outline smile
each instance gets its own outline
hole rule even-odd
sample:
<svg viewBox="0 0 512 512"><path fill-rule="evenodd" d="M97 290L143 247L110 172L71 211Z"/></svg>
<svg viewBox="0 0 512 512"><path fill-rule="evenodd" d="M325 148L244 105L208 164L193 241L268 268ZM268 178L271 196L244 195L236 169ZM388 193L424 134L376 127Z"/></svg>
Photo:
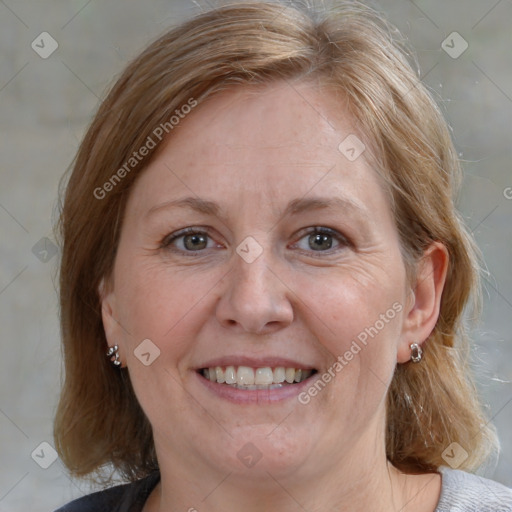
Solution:
<svg viewBox="0 0 512 512"><path fill-rule="evenodd" d="M204 368L198 371L202 376L212 382L223 384L239 389L246 390L269 389L275 389L303 382L313 374L316 373L316 370L295 368L287 368L280 366L274 368L268 367L254 368L247 366L225 366L227 367L215 366L217 367Z"/></svg>

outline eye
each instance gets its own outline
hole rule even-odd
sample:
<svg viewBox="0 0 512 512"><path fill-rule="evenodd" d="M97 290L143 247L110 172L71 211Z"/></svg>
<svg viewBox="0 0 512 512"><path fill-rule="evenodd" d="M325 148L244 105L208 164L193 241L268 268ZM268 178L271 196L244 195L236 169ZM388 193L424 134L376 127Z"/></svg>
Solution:
<svg viewBox="0 0 512 512"><path fill-rule="evenodd" d="M163 239L160 247L181 252L199 252L205 249L209 249L218 246L211 238L208 232L208 229L202 228L185 228L185 229L172 233Z"/></svg>
<svg viewBox="0 0 512 512"><path fill-rule="evenodd" d="M343 247L351 245L349 241L340 233L330 228L322 227L314 227L309 230L306 235L301 237L294 245L303 250L319 252L333 252Z"/></svg>

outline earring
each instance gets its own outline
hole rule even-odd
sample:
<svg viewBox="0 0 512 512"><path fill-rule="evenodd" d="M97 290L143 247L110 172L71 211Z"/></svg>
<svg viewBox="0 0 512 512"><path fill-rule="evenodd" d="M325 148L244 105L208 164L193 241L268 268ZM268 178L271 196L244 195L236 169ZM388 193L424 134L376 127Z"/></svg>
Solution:
<svg viewBox="0 0 512 512"><path fill-rule="evenodd" d="M112 346L114 347L109 347L109 349L107 353L106 352L106 356L110 358L110 360L114 366L118 367L122 364L121 363L119 355L119 346L117 345Z"/></svg>
<svg viewBox="0 0 512 512"><path fill-rule="evenodd" d="M419 344L415 343L411 343L413 344L410 344L411 356L411 360L413 363L417 363L421 362L423 353L422 349Z"/></svg>

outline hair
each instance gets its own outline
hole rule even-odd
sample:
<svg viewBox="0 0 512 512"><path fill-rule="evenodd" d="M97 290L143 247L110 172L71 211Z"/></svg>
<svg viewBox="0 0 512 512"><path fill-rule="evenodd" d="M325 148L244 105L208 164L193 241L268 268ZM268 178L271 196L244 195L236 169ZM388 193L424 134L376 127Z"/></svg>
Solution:
<svg viewBox="0 0 512 512"><path fill-rule="evenodd" d="M315 80L346 99L347 107L371 150L376 168L387 184L408 276L413 280L415 264L433 240L444 244L449 254L449 266L437 324L425 344L422 364L398 364L387 395L386 450L388 459L401 470L412 473L432 472L445 463L442 453L453 442L459 443L469 455L459 468L474 471L496 447L495 433L484 416L470 373L464 311L479 292L479 269L476 249L453 204L460 182L460 167L446 123L436 103L407 60L411 57L396 32L379 14L357 2L341 1L329 9L256 2L227 5L202 13L162 35L129 64L101 104L75 157L64 195L59 225L62 253L60 272L61 327L65 378L55 420L55 444L62 460L74 476L91 475L106 466L116 469L126 480L134 480L158 469L151 426L137 400L126 369L114 369L105 354L107 348L98 290L101 280L111 277L125 208L130 189L158 150L146 143L158 127L167 127L165 138L173 137L168 120L187 104L200 103L217 93L234 87L262 86L279 81ZM145 144L147 153L140 163L129 160Z"/></svg>

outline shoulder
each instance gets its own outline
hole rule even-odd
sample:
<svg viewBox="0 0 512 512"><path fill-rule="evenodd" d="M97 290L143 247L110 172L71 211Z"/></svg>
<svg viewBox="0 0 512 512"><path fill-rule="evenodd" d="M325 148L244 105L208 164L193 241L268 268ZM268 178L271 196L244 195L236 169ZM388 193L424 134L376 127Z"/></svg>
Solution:
<svg viewBox="0 0 512 512"><path fill-rule="evenodd" d="M132 483L120 485L87 495L71 502L54 512L140 512L147 498L160 479L159 473L154 473L148 477Z"/></svg>
<svg viewBox="0 0 512 512"><path fill-rule="evenodd" d="M442 467L438 469L442 476L442 483L440 500L435 512L512 512L512 489L492 480L485 478L459 470L454 470L446 467Z"/></svg>

